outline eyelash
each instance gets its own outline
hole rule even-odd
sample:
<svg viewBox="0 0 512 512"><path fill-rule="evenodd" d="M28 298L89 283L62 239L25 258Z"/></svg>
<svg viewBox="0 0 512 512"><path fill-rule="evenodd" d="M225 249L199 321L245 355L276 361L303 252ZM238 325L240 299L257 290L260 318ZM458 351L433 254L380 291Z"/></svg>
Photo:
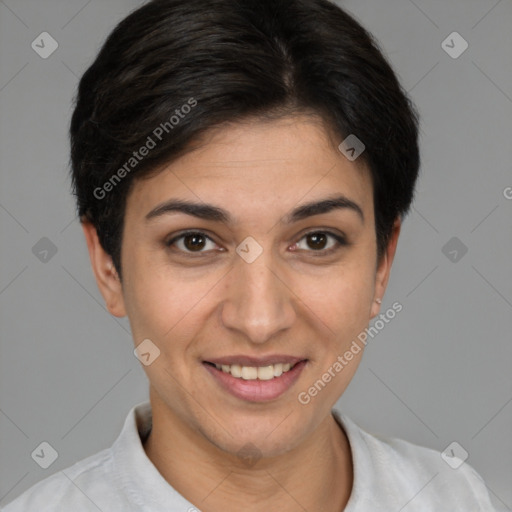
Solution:
<svg viewBox="0 0 512 512"><path fill-rule="evenodd" d="M298 241L293 244L294 245L309 236L315 234L323 234L334 239L337 243L335 246L328 249L312 250L308 250L305 252L310 252L315 257L320 257L327 256L335 252L341 248L348 245L346 239L340 235L327 230L314 230L304 234ZM211 237L200 231L192 231L194 230L181 233L165 243L166 247L170 248L178 241L190 235L199 235L214 243ZM202 257L210 251L201 251L195 252L186 250L176 249L191 257Z"/></svg>

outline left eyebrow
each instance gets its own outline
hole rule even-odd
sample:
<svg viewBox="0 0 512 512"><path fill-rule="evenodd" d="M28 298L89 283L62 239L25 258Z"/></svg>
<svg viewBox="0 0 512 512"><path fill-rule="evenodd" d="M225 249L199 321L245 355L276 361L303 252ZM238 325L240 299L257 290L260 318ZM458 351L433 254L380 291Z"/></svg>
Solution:
<svg viewBox="0 0 512 512"><path fill-rule="evenodd" d="M208 204L172 199L161 204L150 211L146 216L146 221L170 213L181 213L202 219L227 224L233 223L233 219L229 212L219 207ZM308 203L298 206L283 218L284 224L290 224L317 215L328 213L334 210L346 209L355 211L364 224L364 216L362 208L354 201L342 195Z"/></svg>
<svg viewBox="0 0 512 512"><path fill-rule="evenodd" d="M295 209L283 219L284 223L289 224L313 216L328 213L334 210L345 209L351 210L357 213L363 223L364 223L364 216L362 208L354 201L342 195L331 198L329 198L319 201L311 202L300 206Z"/></svg>

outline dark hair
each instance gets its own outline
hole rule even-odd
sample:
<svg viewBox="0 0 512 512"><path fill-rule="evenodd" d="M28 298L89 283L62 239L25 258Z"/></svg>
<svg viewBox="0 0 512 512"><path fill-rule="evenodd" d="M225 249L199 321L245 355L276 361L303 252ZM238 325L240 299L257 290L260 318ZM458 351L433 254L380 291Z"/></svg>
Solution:
<svg viewBox="0 0 512 512"><path fill-rule="evenodd" d="M135 180L146 176L185 153L193 142L213 127L253 117L264 118L307 112L318 114L342 140L354 133L367 147L359 158L369 167L373 185L378 255L385 250L394 221L409 210L420 163L418 144L418 114L372 36L351 16L327 0L153 0L136 10L117 25L80 81L70 128L72 177L80 219L92 222L97 230L101 245L112 257L119 274L123 223L127 195Z"/></svg>

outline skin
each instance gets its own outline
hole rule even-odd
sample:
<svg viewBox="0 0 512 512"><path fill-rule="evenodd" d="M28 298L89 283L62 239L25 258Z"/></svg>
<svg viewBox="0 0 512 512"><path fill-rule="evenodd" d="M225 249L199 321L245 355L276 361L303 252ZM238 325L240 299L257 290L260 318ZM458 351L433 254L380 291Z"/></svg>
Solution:
<svg viewBox="0 0 512 512"><path fill-rule="evenodd" d="M296 399L300 391L306 391L342 355L380 309L376 299L384 296L400 230L397 218L386 252L378 260L376 241L372 186L369 172L361 162L346 160L320 119L297 116L272 121L253 121L229 125L215 131L198 147L150 178L136 182L127 200L121 257L123 276L121 283L91 224L83 224L95 277L110 313L120 317L128 314L136 346L147 337L160 349L160 357L144 368L149 380L154 427L144 447L150 460L177 491L204 512L243 509L249 511L344 510L354 481L350 445L330 410L349 384L361 360L362 350L305 406ZM236 354L263 356L276 353L297 356L308 360L297 382L281 396L269 402L252 403L226 393L204 367L203 360ZM227 210L235 220L229 225L173 212L146 220L147 213L171 198L209 203ZM338 209L288 224L282 219L298 205L342 194L361 207L364 219L350 208ZM250 265L234 251L247 236L253 237L264 250ZM200 231L212 238L194 251L195 246L182 238L170 248L164 243L188 228ZM327 231L344 235L348 244L339 246L330 236L318 247L306 233ZM255 446L260 458L251 466L236 453L249 442Z"/></svg>

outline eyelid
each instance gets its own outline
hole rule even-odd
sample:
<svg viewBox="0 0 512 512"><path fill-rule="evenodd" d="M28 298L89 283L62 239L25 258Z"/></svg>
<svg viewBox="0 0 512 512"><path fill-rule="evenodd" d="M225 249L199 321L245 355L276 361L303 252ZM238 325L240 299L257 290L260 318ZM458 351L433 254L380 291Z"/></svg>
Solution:
<svg viewBox="0 0 512 512"><path fill-rule="evenodd" d="M333 238L342 240L348 244L346 235L341 231L326 227L317 227L312 229L308 229L299 235L298 234L297 242L306 236L313 234L321 233L332 236Z"/></svg>
<svg viewBox="0 0 512 512"><path fill-rule="evenodd" d="M322 227L309 230L299 235L297 239L292 245L296 244L309 235L320 233L332 237L337 242L337 246L324 250L306 250L306 252L318 256L327 255L340 249L340 247L348 245L348 244L345 234L333 232L330 228L320 228ZM196 229L189 229L175 235L169 240L165 240L165 246L169 248L181 239L189 235L200 235L217 245L213 238L207 234L204 230ZM205 255L211 252L211 250L194 252L195 251L184 251L178 249L178 252L193 256L198 256ZM221 249L223 252L225 249Z"/></svg>
<svg viewBox="0 0 512 512"><path fill-rule="evenodd" d="M334 239L336 243L335 246L328 249L314 250L310 249L305 251L305 252L314 257L318 257L327 256L338 251L342 247L349 245L349 244L345 235L331 230L331 228L320 228L322 227L309 230L299 236L296 241L293 245L297 244L303 239L309 235L316 234L320 233L325 235Z"/></svg>
<svg viewBox="0 0 512 512"><path fill-rule="evenodd" d="M172 238L168 239L164 242L165 246L169 248L173 245L178 241L188 235L200 235L202 236L211 242L217 245L213 238L207 234L204 230L196 229L190 229L178 233L172 236ZM180 252L191 255L197 255L206 254L211 251L201 251L197 252L189 251L185 251L177 250Z"/></svg>

